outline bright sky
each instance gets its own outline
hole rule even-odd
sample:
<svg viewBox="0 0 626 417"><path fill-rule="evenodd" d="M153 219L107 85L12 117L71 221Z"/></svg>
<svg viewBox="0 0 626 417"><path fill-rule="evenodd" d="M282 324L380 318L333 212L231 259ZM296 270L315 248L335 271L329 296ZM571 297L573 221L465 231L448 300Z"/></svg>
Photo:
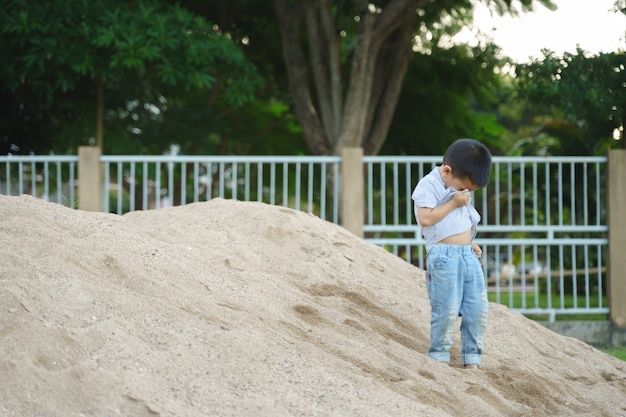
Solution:
<svg viewBox="0 0 626 417"><path fill-rule="evenodd" d="M529 57L542 59L541 49L546 48L560 54L564 52L575 52L577 45L592 53L604 52L608 53L626 49L626 18L623 14L613 13L611 10L615 0L554 0L558 8L555 12L539 5L535 7L536 11L532 13L524 13L515 18L509 17L491 16L489 11L481 2L476 6L475 17L475 25L493 38L494 42L502 48L505 54L518 62L528 61ZM470 39L475 36L467 32L458 35L463 39Z"/></svg>

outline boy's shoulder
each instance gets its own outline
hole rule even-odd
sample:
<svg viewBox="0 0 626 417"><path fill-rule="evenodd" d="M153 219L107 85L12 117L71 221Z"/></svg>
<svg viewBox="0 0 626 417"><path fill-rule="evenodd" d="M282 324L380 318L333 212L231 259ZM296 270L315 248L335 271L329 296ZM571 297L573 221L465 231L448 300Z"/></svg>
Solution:
<svg viewBox="0 0 626 417"><path fill-rule="evenodd" d="M418 181L418 185L421 184L431 184L436 185L443 184L443 180L439 171L438 167L435 168L425 175Z"/></svg>
<svg viewBox="0 0 626 417"><path fill-rule="evenodd" d="M445 193L445 187L438 169L433 169L433 170L421 178L416 186L412 195L413 200L419 203L424 204L429 206L441 198L443 193Z"/></svg>

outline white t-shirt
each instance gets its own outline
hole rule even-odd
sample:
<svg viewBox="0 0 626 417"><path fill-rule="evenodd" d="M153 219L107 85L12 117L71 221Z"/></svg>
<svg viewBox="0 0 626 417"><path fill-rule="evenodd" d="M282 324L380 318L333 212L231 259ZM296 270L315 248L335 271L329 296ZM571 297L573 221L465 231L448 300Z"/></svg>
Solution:
<svg viewBox="0 0 626 417"><path fill-rule="evenodd" d="M412 198L414 202L415 217L425 239L427 252L440 241L450 236L464 232L471 228L472 230L472 240L476 234L476 227L481 219L480 215L473 206L471 202L464 206L456 208L440 221L432 226L422 227L419 221L418 211L418 207L434 208L443 204L450 200L458 191L451 187L446 188L438 166L419 181L412 194Z"/></svg>

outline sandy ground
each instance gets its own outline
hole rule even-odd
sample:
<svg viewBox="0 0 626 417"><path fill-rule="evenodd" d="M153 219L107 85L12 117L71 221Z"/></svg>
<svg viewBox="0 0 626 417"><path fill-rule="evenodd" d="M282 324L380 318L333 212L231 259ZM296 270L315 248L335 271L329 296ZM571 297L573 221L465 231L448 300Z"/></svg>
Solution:
<svg viewBox="0 0 626 417"><path fill-rule="evenodd" d="M359 416L574 416L613 417L626 416L626 364L577 340L558 335L500 305L491 304L484 361L480 371L460 368L458 328L450 366L426 358L429 329L429 307L421 270L315 216L281 207L219 199L180 207L118 215L78 211L30 197L0 197L0 416L108 416Z"/></svg>

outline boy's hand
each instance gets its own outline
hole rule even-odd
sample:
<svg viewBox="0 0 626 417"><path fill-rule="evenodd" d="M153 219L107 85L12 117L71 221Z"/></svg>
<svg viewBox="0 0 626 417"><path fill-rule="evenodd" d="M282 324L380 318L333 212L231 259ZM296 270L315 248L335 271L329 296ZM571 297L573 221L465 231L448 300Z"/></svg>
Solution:
<svg viewBox="0 0 626 417"><path fill-rule="evenodd" d="M455 204L457 207L461 207L468 204L471 200L471 194L469 190L468 189L464 189L464 190L459 191L453 196L453 200Z"/></svg>
<svg viewBox="0 0 626 417"><path fill-rule="evenodd" d="M476 243L472 242L472 244L471 244L474 251L478 258L481 258L482 254L482 250Z"/></svg>

